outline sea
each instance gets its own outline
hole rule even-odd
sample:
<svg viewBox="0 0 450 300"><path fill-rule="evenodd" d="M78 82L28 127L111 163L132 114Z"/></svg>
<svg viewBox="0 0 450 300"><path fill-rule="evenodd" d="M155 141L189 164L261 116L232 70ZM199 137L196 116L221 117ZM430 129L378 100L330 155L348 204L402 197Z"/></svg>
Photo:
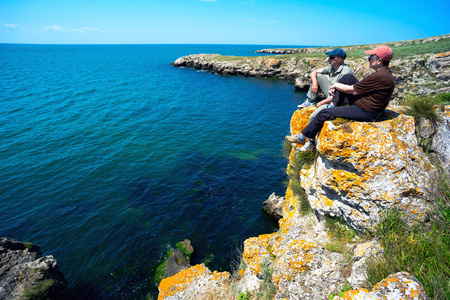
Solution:
<svg viewBox="0 0 450 300"><path fill-rule="evenodd" d="M291 116L305 97L304 93L295 91L293 83L282 80L219 75L193 69L172 67L170 63L183 56L202 53L242 56L263 56L253 52L265 48L288 47L269 45L46 45L0 44L0 236L41 245L42 255L53 255L69 284L68 299L156 299L159 290L153 279L156 267L163 261L165 253L179 242L189 238L194 248L191 265L203 263L213 271L233 271L233 263L242 251L245 239L278 230L276 223L263 212L263 202L273 193L284 196L287 160L283 155L283 137L289 133Z"/></svg>

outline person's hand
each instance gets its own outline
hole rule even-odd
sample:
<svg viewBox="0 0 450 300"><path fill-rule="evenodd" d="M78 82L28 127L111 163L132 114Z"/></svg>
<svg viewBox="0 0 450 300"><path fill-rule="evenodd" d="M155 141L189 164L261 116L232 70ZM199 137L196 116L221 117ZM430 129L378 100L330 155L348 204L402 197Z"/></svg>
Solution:
<svg viewBox="0 0 450 300"><path fill-rule="evenodd" d="M318 83L316 82L317 83L313 83L311 90L311 91L313 94L317 94L318 92Z"/></svg>
<svg viewBox="0 0 450 300"><path fill-rule="evenodd" d="M315 105L318 107L323 106L321 105L325 104L325 100L324 102L323 100L319 102Z"/></svg>
<svg viewBox="0 0 450 300"><path fill-rule="evenodd" d="M330 90L330 95L333 96L334 96L336 89L334 86L335 85L333 85Z"/></svg>

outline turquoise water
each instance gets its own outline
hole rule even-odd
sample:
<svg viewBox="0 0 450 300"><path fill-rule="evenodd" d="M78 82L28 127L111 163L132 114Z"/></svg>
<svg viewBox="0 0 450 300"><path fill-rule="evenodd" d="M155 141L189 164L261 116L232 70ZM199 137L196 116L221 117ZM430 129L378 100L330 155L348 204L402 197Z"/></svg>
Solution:
<svg viewBox="0 0 450 300"><path fill-rule="evenodd" d="M216 75L191 69L175 68L169 64L181 56L199 53L218 53L226 55L257 55L252 51L276 46L210 45L4 45L0 46L0 179L0 235L40 244L44 255L54 255L69 282L69 297L76 299L141 299L149 292L156 294L158 289L152 280L156 266L161 262L164 252L183 239L190 239L195 249L192 264L204 262L213 270L230 270L230 259L246 238L276 230L276 225L262 213L262 203L273 191L283 196L286 161L281 155L283 138L289 131L289 119L305 95L294 92L294 86L285 81Z"/></svg>

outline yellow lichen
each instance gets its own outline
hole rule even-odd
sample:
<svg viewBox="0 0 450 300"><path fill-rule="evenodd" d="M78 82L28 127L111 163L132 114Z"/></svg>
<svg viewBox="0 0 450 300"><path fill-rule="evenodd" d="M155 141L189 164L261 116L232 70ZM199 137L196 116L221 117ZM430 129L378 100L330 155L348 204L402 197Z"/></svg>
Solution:
<svg viewBox="0 0 450 300"><path fill-rule="evenodd" d="M243 258L249 269L255 274L261 274L261 264L264 260L270 254L268 250L269 240L274 239L278 236L278 233L272 233L250 238L244 241L244 247Z"/></svg>
<svg viewBox="0 0 450 300"><path fill-rule="evenodd" d="M160 284L158 288L159 288L159 293L158 300L161 300L173 295L183 290L188 288L195 278L200 277L206 276L210 271L202 264L200 264L184 270L168 278L163 279Z"/></svg>

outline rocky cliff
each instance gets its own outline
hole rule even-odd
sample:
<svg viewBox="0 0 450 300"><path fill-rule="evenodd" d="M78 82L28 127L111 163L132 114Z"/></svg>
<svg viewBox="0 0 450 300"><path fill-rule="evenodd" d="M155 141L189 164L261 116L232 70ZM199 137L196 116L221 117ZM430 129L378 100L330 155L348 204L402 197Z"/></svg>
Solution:
<svg viewBox="0 0 450 300"><path fill-rule="evenodd" d="M0 299L65 299L65 294L67 287L67 282L63 275L58 269L57 263L52 256L48 256L42 257L39 250L40 246L27 243L22 243L9 238L0 238Z"/></svg>
<svg viewBox="0 0 450 300"><path fill-rule="evenodd" d="M292 146L287 173L296 173L307 196L305 200L297 191L291 178L281 208L280 231L250 238L245 241L240 270L233 276L227 272L212 272L203 265L194 266L162 281L159 287L159 299L329 299L330 295L336 295L335 299L429 299L423 287L413 275L403 272L393 274L371 288L367 281L367 261L382 256L384 250L377 240L366 240L356 232L363 232L377 223L382 212L395 207L407 223L422 223L427 221L426 211L430 209L436 171L417 143L414 118L403 114L404 108L390 106L382 121L374 123L344 121L327 121L319 135L316 154L312 163L304 166L299 170L295 168L299 147ZM325 220L330 217L344 219L350 227L357 229L352 239L337 248L345 248L344 252L330 247L334 240ZM305 127L315 107L295 111L291 120L291 130L294 135ZM446 125L449 120L450 105L440 112L440 121ZM448 127L439 125L437 135L448 135ZM311 207L313 213L305 214L301 206L306 201ZM341 297L337 296L341 290L347 290ZM274 201L279 202L279 198L271 197Z"/></svg>
<svg viewBox="0 0 450 300"><path fill-rule="evenodd" d="M327 65L323 52L333 49L321 47L319 48L277 49L271 51L267 50L261 52L290 54L260 57L238 57L224 56L217 54L199 54L182 57L176 60L172 65L178 67L186 67L204 70L223 75L235 75L274 78L283 78L295 83L296 88L302 90L307 89L310 83L310 74L312 70ZM450 91L450 46L443 46L442 52L405 55L395 54L405 52L404 47L411 47L411 45L430 45L450 39L450 34L418 40L388 43L394 49L394 57L390 65L397 83L392 101L395 105L397 99L409 93L418 94L429 94ZM341 47L349 53L345 63L351 67L357 78L362 78L371 73L367 59L361 55L362 50L373 49L377 44ZM307 55L315 52L317 55Z"/></svg>

